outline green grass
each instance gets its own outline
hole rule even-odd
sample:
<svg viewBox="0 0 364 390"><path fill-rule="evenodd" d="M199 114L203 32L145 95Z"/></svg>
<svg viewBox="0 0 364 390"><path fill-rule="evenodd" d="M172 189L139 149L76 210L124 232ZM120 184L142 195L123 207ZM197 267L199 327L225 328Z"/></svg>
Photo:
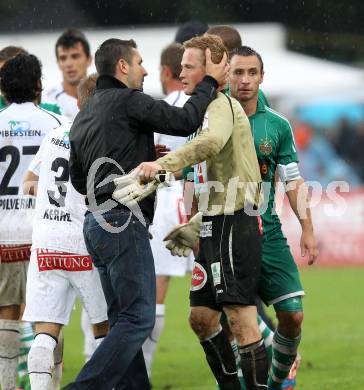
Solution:
<svg viewBox="0 0 364 390"><path fill-rule="evenodd" d="M312 268L302 270L302 279L307 294L304 300L305 317L301 347L302 363L298 378L298 390L362 390L364 386L364 372L363 365L364 343L363 337L364 319L363 303L364 299L364 268L337 269L319 268ZM167 302L166 327L160 342L153 368L153 389L163 390L192 389L200 390L215 389L214 382L210 374L201 349L187 322L189 278L182 279L174 278L172 282ZM79 308L77 308L70 325L65 330L65 361L64 384L74 378L82 364L82 337L79 324Z"/></svg>

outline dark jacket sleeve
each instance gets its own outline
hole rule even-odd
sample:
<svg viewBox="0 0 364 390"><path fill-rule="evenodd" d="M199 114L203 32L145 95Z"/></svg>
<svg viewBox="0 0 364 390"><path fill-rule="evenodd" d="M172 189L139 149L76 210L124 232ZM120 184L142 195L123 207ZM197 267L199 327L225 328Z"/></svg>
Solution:
<svg viewBox="0 0 364 390"><path fill-rule="evenodd" d="M84 174L81 166L78 162L77 160L77 156L75 152L74 144L71 140L70 160L69 162L70 176L71 182L74 188L80 193L84 195L88 194L87 193L87 175Z"/></svg>
<svg viewBox="0 0 364 390"><path fill-rule="evenodd" d="M192 95L182 108L174 107L163 101L154 99L148 95L138 91L135 91L128 100L127 111L129 119L137 121L143 131L154 131L158 130L159 133L185 137L196 131L203 121L204 114L210 102L216 98L218 84L211 76L206 76L196 87Z"/></svg>

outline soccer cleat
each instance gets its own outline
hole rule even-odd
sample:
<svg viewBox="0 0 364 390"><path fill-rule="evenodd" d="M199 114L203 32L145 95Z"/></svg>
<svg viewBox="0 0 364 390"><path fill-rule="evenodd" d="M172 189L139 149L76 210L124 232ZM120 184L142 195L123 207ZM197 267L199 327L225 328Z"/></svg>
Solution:
<svg viewBox="0 0 364 390"><path fill-rule="evenodd" d="M294 389L296 385L296 378L297 372L301 363L301 357L299 353L298 353L294 363L293 364L290 371L288 376L285 380L282 385L282 389L285 390L294 390Z"/></svg>

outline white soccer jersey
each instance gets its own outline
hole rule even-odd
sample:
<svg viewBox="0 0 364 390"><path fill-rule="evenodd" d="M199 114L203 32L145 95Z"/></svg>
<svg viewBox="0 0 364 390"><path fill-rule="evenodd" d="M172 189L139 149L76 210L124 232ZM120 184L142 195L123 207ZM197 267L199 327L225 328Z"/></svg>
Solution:
<svg viewBox="0 0 364 390"><path fill-rule="evenodd" d="M50 130L66 122L66 118L46 111L30 102L19 104L13 103L0 111L0 244L31 244L32 221L34 216L35 197L23 194L23 178L32 159L37 152L44 137Z"/></svg>
<svg viewBox="0 0 364 390"><path fill-rule="evenodd" d="M32 239L32 249L46 248L53 250L79 254L79 255L88 254L84 241L83 234L83 227L84 215L86 211L85 197L77 192L71 184L69 174L69 166L70 148L69 137L70 123L51 131L43 141L41 146L37 154L28 169L39 176L36 209Z"/></svg>
<svg viewBox="0 0 364 390"><path fill-rule="evenodd" d="M75 97L71 96L65 92L62 83L52 87L44 91L42 95L42 101L49 103L53 103L58 105L61 110L63 115L67 117L72 122L79 111L77 104L77 100Z"/></svg>
<svg viewBox="0 0 364 390"><path fill-rule="evenodd" d="M163 239L169 231L177 225L181 223L188 222L184 214L183 191L183 186L181 181L177 181L170 187L162 188L158 190L156 200L157 204L154 217L153 223L149 229L153 237L150 241L155 264L155 270L157 275L179 276L184 276L188 268L188 258L183 258L172 256L170 252L165 247ZM155 144L164 144L173 151L185 144L186 138L155 133L154 138ZM181 91L174 91L165 98L166 102L174 106L182 107L189 97Z"/></svg>
<svg viewBox="0 0 364 390"><path fill-rule="evenodd" d="M155 144L161 144L166 145L173 151L180 147L186 143L186 137L180 137L162 134L158 133L154 133L154 140ZM170 105L178 107L182 107L189 98L189 96L185 95L183 91L175 91L170 94L164 99Z"/></svg>

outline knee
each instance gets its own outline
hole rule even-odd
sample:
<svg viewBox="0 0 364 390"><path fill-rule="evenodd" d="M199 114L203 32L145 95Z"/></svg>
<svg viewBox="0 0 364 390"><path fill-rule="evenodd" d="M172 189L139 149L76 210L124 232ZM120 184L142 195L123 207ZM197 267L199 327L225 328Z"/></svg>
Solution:
<svg viewBox="0 0 364 390"><path fill-rule="evenodd" d="M303 312L277 312L278 324L278 331L285 336L292 337L297 337L301 332L301 326L304 317Z"/></svg>
<svg viewBox="0 0 364 390"><path fill-rule="evenodd" d="M192 309L189 318L189 323L191 328L198 337L201 340L207 337L216 330L211 322L207 320L207 318L200 314L195 313Z"/></svg>

